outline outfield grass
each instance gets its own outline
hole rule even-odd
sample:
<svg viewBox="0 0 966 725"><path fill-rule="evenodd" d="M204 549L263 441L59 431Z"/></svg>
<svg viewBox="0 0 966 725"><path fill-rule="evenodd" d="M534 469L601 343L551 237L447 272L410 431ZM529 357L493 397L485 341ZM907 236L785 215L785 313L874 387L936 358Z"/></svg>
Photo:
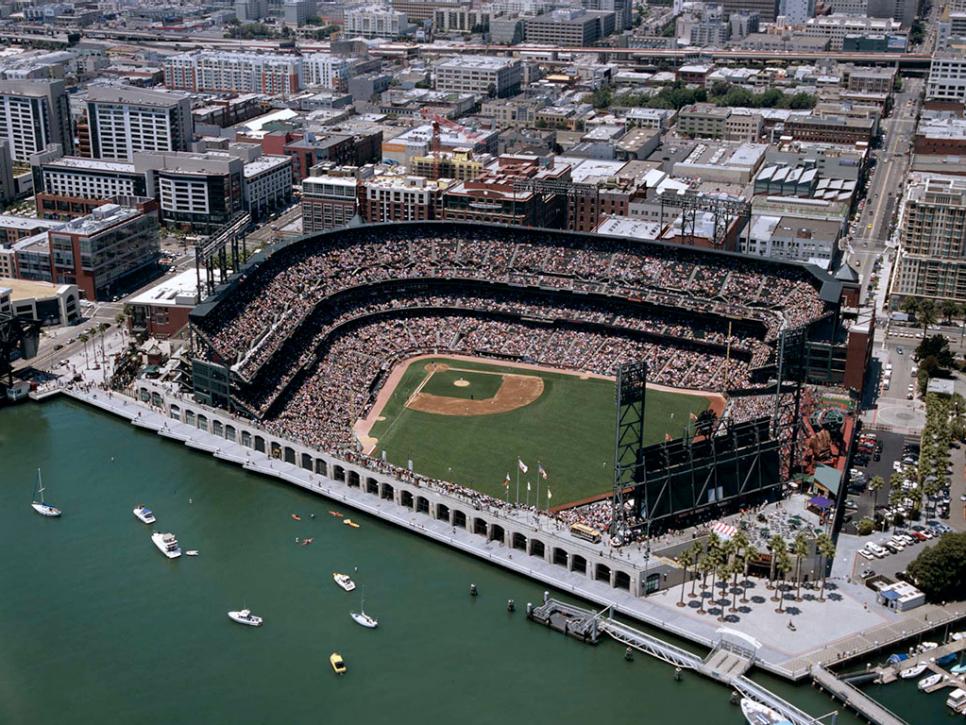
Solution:
<svg viewBox="0 0 966 725"><path fill-rule="evenodd" d="M477 373L453 370L434 373L422 390L425 393L454 398L483 400L494 397L502 384L503 375L481 372ZM460 378L471 384L465 387L461 387L454 385ZM416 364L415 369L422 369L422 365Z"/></svg>
<svg viewBox="0 0 966 725"><path fill-rule="evenodd" d="M389 461L404 467L411 458L416 472L466 485L501 499L506 493L503 484L507 472L511 475L510 498L516 498L517 456L530 467L529 473L520 475L520 499L525 500L527 477L532 485L531 503L535 502L538 460L548 470L553 506L609 491L612 485L613 450L615 437L614 382L596 379L582 380L575 376L526 370L492 364L440 358L420 360L409 366L370 434L378 440L374 455L385 449ZM438 415L405 409L405 402L426 376L425 364L436 361L458 368L537 375L545 381L542 397L527 406L507 413L467 417ZM678 437L692 412L696 414L708 408L708 400L697 396L648 390L646 403L645 440L648 444L662 440L666 432ZM499 381L500 377L447 372L453 376L439 394L465 397L480 377ZM469 388L455 388L451 382L461 376L473 383ZM546 505L546 482L541 481L541 505Z"/></svg>

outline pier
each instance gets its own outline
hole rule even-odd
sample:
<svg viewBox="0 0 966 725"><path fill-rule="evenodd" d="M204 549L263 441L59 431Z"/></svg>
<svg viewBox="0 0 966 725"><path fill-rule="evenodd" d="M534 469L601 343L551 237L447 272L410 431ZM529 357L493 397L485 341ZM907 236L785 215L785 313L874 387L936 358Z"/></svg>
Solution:
<svg viewBox="0 0 966 725"><path fill-rule="evenodd" d="M528 618L593 644L597 643L599 634L606 634L621 644L656 658L677 668L694 671L728 686L743 696L761 703L773 709L794 725L812 725L821 722L743 675L754 663L757 643L738 632L724 628L720 629L718 640L709 654L704 658L614 619L612 615L615 607L609 607L597 613L547 597L543 604L528 611Z"/></svg>
<svg viewBox="0 0 966 725"><path fill-rule="evenodd" d="M881 725L907 725L907 723L889 710L851 685L841 680L831 672L820 665L815 665L812 669L813 680L820 688L871 722Z"/></svg>

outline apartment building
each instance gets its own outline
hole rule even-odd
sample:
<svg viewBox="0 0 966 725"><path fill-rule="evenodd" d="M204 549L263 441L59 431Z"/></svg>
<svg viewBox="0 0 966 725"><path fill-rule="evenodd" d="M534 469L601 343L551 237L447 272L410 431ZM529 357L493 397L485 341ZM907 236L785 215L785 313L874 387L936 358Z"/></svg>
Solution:
<svg viewBox="0 0 966 725"><path fill-rule="evenodd" d="M293 191L292 177L293 169L293 159L287 156L274 156L264 155L253 159L244 164L243 206L251 215L253 220L260 220L288 206L292 199Z"/></svg>
<svg viewBox="0 0 966 725"><path fill-rule="evenodd" d="M683 107L679 110L675 127L679 135L691 138L700 138L723 139L726 133L726 124L731 114L731 110L726 107L720 107L707 103L698 103Z"/></svg>
<svg viewBox="0 0 966 725"><path fill-rule="evenodd" d="M421 177L387 175L373 178L365 181L361 208L365 221L372 223L398 221L422 221L436 218L436 210L441 193L453 183L448 180L428 180Z"/></svg>
<svg viewBox="0 0 966 725"><path fill-rule="evenodd" d="M217 51L198 51L169 56L163 62L165 84L168 88L200 92L225 93L253 93L284 96L296 93L303 85L303 63L300 57L252 53Z"/></svg>
<svg viewBox="0 0 966 725"><path fill-rule="evenodd" d="M187 151L192 140L193 126L190 95L180 92L166 92L120 86L90 86L86 106L89 148L81 150L81 155L95 158L131 161L136 151Z"/></svg>
<svg viewBox="0 0 966 725"><path fill-rule="evenodd" d="M65 152L72 153L74 148L69 105L63 80L0 80L0 138L7 140L12 161L27 163L32 154L42 151L50 144L59 144Z"/></svg>
<svg viewBox="0 0 966 725"><path fill-rule="evenodd" d="M913 174L907 189L901 214L898 259L891 292L894 305L906 296L966 302L966 178L957 176Z"/></svg>
<svg viewBox="0 0 966 725"><path fill-rule="evenodd" d="M410 22L406 13L388 8L377 6L363 6L344 10L344 36L348 38L354 37L396 39L409 35L415 30L415 26ZM431 12L432 6L427 3L427 7Z"/></svg>
<svg viewBox="0 0 966 725"><path fill-rule="evenodd" d="M304 81L307 86L320 86L334 90L343 91L347 90L350 64L347 59L325 53L314 53L302 57L304 72Z"/></svg>
<svg viewBox="0 0 966 725"><path fill-rule="evenodd" d="M824 39L829 40L829 49L835 51L841 51L846 36L875 34L884 35L895 35L900 31L901 23L889 18L876 18L854 15L833 14L809 19L803 26L796 26L793 30L794 34L804 37Z"/></svg>
<svg viewBox="0 0 966 725"><path fill-rule="evenodd" d="M469 55L452 58L437 64L435 71L435 87L440 91L478 94L502 98L519 94L523 78L523 66L519 59Z"/></svg>
<svg viewBox="0 0 966 725"><path fill-rule="evenodd" d="M35 200L38 217L46 219L70 219L88 215L96 208L116 197L147 196L145 175L136 171L133 162L113 161L60 155L59 150L34 155L31 160L34 176Z"/></svg>

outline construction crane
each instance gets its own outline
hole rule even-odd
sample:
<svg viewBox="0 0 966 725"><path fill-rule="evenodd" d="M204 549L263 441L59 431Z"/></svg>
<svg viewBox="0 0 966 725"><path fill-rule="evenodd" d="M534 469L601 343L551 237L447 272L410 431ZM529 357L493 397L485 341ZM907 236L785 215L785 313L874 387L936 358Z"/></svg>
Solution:
<svg viewBox="0 0 966 725"><path fill-rule="evenodd" d="M481 134L450 119L428 108L423 108L420 112L423 118L430 121L432 125L432 138L430 148L433 159L433 173L434 179L439 179L440 175L441 155L441 126L456 132L473 141L481 137Z"/></svg>

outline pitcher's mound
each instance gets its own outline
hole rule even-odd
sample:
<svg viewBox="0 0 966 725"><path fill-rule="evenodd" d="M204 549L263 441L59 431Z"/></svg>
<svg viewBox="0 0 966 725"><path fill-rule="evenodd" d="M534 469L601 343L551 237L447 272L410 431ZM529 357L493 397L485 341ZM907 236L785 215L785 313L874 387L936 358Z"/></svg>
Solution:
<svg viewBox="0 0 966 725"><path fill-rule="evenodd" d="M455 387L462 388L468 387L470 384L470 382L462 378L456 380L453 384Z"/></svg>

